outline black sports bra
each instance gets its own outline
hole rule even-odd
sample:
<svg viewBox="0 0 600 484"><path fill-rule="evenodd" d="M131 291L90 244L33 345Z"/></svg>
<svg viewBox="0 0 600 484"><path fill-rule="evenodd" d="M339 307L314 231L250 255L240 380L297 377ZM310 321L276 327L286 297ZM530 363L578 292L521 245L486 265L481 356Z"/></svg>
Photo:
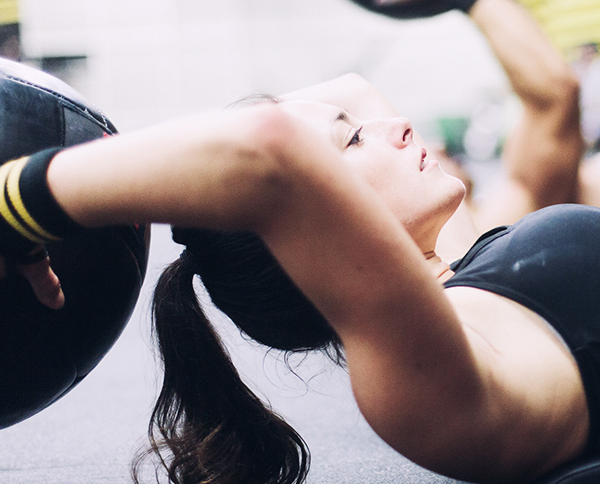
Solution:
<svg viewBox="0 0 600 484"><path fill-rule="evenodd" d="M600 450L600 209L582 205L558 205L543 209L528 215L512 226L495 228L480 237L466 255L450 267L456 274L444 284L445 288L463 286L482 289L507 297L534 311L554 327L568 345L579 366L586 392L590 415L590 436L588 451L596 452Z"/></svg>

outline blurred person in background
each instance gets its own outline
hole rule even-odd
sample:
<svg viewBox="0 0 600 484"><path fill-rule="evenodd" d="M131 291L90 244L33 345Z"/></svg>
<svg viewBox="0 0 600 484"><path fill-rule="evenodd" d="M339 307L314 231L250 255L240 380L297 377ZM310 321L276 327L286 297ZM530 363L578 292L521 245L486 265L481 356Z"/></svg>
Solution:
<svg viewBox="0 0 600 484"><path fill-rule="evenodd" d="M588 149L593 152L599 151L597 145L600 139L600 79L597 55L600 41L600 3L587 0L571 0L567 2L558 0L520 0L539 23L554 45L573 66L580 79L581 85L582 130Z"/></svg>
<svg viewBox="0 0 600 484"><path fill-rule="evenodd" d="M598 54L598 43L588 43L579 47L579 54L573 64L573 66L580 80L581 90L580 102L582 114L582 132L589 150L592 154L600 151L600 57Z"/></svg>

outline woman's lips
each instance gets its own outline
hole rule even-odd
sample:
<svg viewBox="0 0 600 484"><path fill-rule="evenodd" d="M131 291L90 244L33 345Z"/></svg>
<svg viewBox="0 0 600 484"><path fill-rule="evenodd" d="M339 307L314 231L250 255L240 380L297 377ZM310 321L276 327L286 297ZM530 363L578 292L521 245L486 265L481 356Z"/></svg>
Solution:
<svg viewBox="0 0 600 484"><path fill-rule="evenodd" d="M439 162L436 160L423 160L421 163L421 170L419 171L424 172L429 171L439 165Z"/></svg>
<svg viewBox="0 0 600 484"><path fill-rule="evenodd" d="M428 161L426 161L427 152L425 148L422 148L421 153L420 171L423 171L427 165L428 163Z"/></svg>
<svg viewBox="0 0 600 484"><path fill-rule="evenodd" d="M438 166L439 164L438 160L432 159L427 159L427 152L425 148L422 148L421 157L420 167L420 171L423 172L428 171Z"/></svg>

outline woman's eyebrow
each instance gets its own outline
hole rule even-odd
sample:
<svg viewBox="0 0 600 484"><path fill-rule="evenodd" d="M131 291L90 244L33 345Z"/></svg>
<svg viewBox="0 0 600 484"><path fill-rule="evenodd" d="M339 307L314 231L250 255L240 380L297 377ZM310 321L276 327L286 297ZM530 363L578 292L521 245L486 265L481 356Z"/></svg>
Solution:
<svg viewBox="0 0 600 484"><path fill-rule="evenodd" d="M343 111L341 111L335 119L334 122L341 121L347 122L348 120L348 116L347 112Z"/></svg>
<svg viewBox="0 0 600 484"><path fill-rule="evenodd" d="M348 123L349 119L348 113L345 111L340 111L338 115L332 120L330 128L330 136L332 141L337 145L340 141L340 136L339 129L337 123L339 121Z"/></svg>

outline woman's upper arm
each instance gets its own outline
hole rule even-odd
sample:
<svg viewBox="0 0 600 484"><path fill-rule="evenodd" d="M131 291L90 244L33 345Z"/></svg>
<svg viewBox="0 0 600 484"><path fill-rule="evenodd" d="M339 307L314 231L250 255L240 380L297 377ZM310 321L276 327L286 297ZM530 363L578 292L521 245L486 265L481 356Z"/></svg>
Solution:
<svg viewBox="0 0 600 484"><path fill-rule="evenodd" d="M481 372L462 327L440 284L430 271L423 255L398 221L376 193L352 172L344 167L336 150L329 150L315 141L301 146L303 150L287 154L296 159L291 177L298 182L288 193L288 201L281 206L269 225L262 228L261 234L276 257L298 286L323 314L340 336L344 345L354 393L362 412L376 431L399 451L413 456L416 449L427 451L431 435L447 433L444 437L450 439L452 433L480 402L483 390Z"/></svg>

